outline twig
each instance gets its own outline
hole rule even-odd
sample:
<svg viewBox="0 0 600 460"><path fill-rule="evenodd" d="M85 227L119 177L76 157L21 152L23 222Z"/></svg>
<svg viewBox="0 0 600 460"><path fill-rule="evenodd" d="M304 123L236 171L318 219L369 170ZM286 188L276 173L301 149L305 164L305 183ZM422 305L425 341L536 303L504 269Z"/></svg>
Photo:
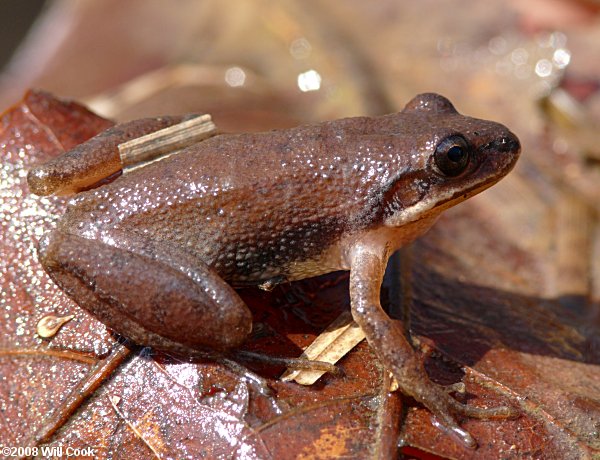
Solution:
<svg viewBox="0 0 600 460"><path fill-rule="evenodd" d="M46 442L61 428L81 405L112 373L124 360L132 352L124 343L117 343L110 354L101 361L99 361L89 374L75 386L64 402L45 420L41 428L37 431L26 445L31 446L37 446Z"/></svg>
<svg viewBox="0 0 600 460"><path fill-rule="evenodd" d="M180 123L168 127L128 141L118 145L119 153L124 172L128 171L173 154L184 148L208 138L216 134L217 130L209 114L197 115Z"/></svg>
<svg viewBox="0 0 600 460"><path fill-rule="evenodd" d="M54 357L77 361L88 364L97 364L98 359L84 354L66 350L60 350L45 348L47 349L0 349L0 356L24 356L47 357Z"/></svg>

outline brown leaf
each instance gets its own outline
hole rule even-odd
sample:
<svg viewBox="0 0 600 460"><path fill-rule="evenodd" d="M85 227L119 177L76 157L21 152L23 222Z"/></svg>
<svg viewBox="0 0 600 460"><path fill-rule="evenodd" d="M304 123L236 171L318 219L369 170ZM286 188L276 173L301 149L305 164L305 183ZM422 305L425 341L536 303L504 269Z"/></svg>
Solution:
<svg viewBox="0 0 600 460"><path fill-rule="evenodd" d="M416 246L412 285L414 296L414 331L432 340L443 355L430 359L429 372L440 384L466 380L470 404L497 405L509 400L523 411L521 419L504 421L465 420L463 425L482 443L477 451L468 451L433 426L429 411L410 402L407 420L402 426L397 396L387 395L387 377L365 342L342 360L346 378L326 376L309 388L275 380L283 369L267 365L255 365L256 372L271 379L274 397L262 396L223 366L208 362L187 362L142 350L103 385L55 437L52 445L96 446L101 454L136 458L151 456L154 450L161 458L236 455L263 458L354 456L360 458L375 452L392 452L401 426L405 443L447 457L500 456L503 452L521 456L592 456L597 442L593 436L599 413L598 375L597 352L586 335L584 318L563 303L534 296L535 286L541 276L534 257L492 231L496 223L473 202L450 212L431 233ZM48 280L35 259L35 244L64 208L64 199L38 198L27 194L24 171L33 164L57 154L110 125L76 105L62 103L42 94L29 93L22 103L3 115L2 248L2 336L1 375L12 377L0 387L7 405L0 431L8 443L23 443L89 369L89 353L99 359L114 343L106 329L71 302ZM245 348L281 356L295 356L348 306L347 276L333 274L266 293L248 289L241 293L254 311L257 334ZM49 313L77 315L48 344L35 336L36 321ZM386 287L394 305L393 273ZM72 350L72 355L50 355L49 350ZM425 459L418 451L406 450Z"/></svg>
<svg viewBox="0 0 600 460"><path fill-rule="evenodd" d="M64 199L54 198L40 199L29 194L25 179L27 171L33 164L44 161L78 144L111 124L89 112L77 104L60 102L43 93L29 92L20 103L3 114L0 136L2 164L0 186L1 231L0 250L0 310L2 314L0 324L0 373L3 377L0 387L1 398L6 404L3 414L0 438L4 445L19 446L47 413L64 398L72 385L72 380L89 367L90 355L105 353L110 345L106 331L99 327L91 330L91 318L66 298L44 273L35 256L36 242L66 206ZM48 315L63 316L76 310L76 319L63 327L60 334L52 340L52 351L36 334L37 321ZM60 354L61 349L73 352Z"/></svg>
<svg viewBox="0 0 600 460"><path fill-rule="evenodd" d="M325 377L311 389L271 380L275 396L262 396L237 375L220 365L209 362L188 362L143 350L117 371L67 423L49 444L55 446L94 447L101 458L109 453L114 457L145 458L155 452L162 458L243 456L247 458L284 458L292 453L304 452L309 456L317 452L361 457L370 450L377 432L372 420L379 408L382 371L367 346L363 345L343 364L349 375L344 378ZM74 104L62 103L42 93L28 93L24 100L4 114L2 137L3 152L1 193L2 225L2 347L0 351L0 375L5 376L0 387L6 407L0 422L0 437L5 445L22 445L41 425L45 417L62 403L69 392L89 371L90 356L99 359L115 344L105 327L81 310L55 287L38 264L35 254L36 242L53 224L64 208L66 200L59 198L41 198L28 194L25 179L27 169L32 165L57 155L111 124ZM255 311L256 329L263 331L248 344L248 348L282 356L295 356L348 304L346 279L333 276L303 283L304 289L313 306L307 310L305 303L294 299L297 293L279 287L273 296L253 289L241 293ZM51 313L59 316L74 314L76 319L64 325L50 341L43 341L34 334L37 321ZM282 367L259 365L255 368L261 375L275 377L283 371Z"/></svg>

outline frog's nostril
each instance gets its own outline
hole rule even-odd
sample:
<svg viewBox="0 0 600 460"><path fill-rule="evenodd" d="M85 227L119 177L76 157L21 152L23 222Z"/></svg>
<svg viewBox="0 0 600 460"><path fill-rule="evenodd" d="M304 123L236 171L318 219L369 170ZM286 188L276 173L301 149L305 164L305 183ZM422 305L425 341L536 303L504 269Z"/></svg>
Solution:
<svg viewBox="0 0 600 460"><path fill-rule="evenodd" d="M495 140L489 144L489 148L501 153L516 153L520 152L521 146L519 141L517 137L511 134L510 135L504 136Z"/></svg>
<svg viewBox="0 0 600 460"><path fill-rule="evenodd" d="M514 153L519 152L521 148L519 140L514 136L511 136L504 139L504 143L503 143L505 150L503 151L509 151Z"/></svg>

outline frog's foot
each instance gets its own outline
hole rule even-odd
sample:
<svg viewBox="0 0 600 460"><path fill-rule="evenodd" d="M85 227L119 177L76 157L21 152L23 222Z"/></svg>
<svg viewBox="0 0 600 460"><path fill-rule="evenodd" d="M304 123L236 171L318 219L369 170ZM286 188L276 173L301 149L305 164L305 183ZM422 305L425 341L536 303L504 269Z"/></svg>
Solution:
<svg viewBox="0 0 600 460"><path fill-rule="evenodd" d="M264 354L242 350L239 350L231 353L235 358L246 361L261 361L269 364L280 365L293 369L320 371L327 372L333 375L339 376L343 375L343 371L339 366L322 361L316 361L300 358L280 357L276 357Z"/></svg>
<svg viewBox="0 0 600 460"><path fill-rule="evenodd" d="M222 355L215 358L215 361L223 365L233 372L258 392L261 396L271 397L273 396L273 392L266 379L258 375L233 359Z"/></svg>
<svg viewBox="0 0 600 460"><path fill-rule="evenodd" d="M259 394L269 397L273 396L273 392L269 385L267 380L257 374L238 362L239 361L255 361L298 369L318 370L331 373L338 376L343 374L340 368L327 362L317 361L313 361L297 358L274 357L262 353L252 352L244 350L234 350L224 354L217 352L201 352L197 351L193 353L194 356L202 358L210 359L226 367L237 375L250 385Z"/></svg>
<svg viewBox="0 0 600 460"><path fill-rule="evenodd" d="M519 412L514 408L507 406L501 406L489 408L474 407L461 402L454 398L453 394L465 395L467 386L462 382L458 382L448 385L439 385L430 380L424 368L422 356L414 352L398 360L397 355L393 357L381 357L391 365L392 372L398 381L399 387L403 393L411 396L418 402L424 405L435 416L434 425L451 435L456 437L467 446L471 448L477 447L477 443L467 431L460 427L456 417L461 416L485 420L513 418L518 416ZM402 368L397 367L398 361L402 361ZM392 337L396 334L392 333Z"/></svg>
<svg viewBox="0 0 600 460"><path fill-rule="evenodd" d="M400 387L407 393L411 395L430 410L436 418L434 425L446 432L457 437L468 447L475 448L478 444L467 431L460 427L456 419L456 415L485 420L494 419L503 419L517 417L519 414L517 410L508 406L501 406L490 408L473 407L458 401L452 397L450 393L465 393L465 384L460 382L445 386L436 384L425 377L415 387L415 382L411 382L407 387Z"/></svg>

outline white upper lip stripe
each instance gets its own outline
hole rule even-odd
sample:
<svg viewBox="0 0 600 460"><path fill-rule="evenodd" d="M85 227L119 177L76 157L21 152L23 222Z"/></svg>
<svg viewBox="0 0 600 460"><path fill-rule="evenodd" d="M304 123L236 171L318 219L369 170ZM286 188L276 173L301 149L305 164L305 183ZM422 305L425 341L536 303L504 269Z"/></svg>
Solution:
<svg viewBox="0 0 600 460"><path fill-rule="evenodd" d="M512 145L513 149L503 150L499 150L500 155L497 155L496 162L497 174L487 180L481 181L468 181L463 183L460 191L454 190L447 190L436 194L413 205L398 211L386 219L385 225L396 227L416 220L426 212L431 210L439 205L450 202L466 194L467 198L476 194L492 186L508 173L514 165L520 150L520 143L508 140L507 144ZM497 140L482 146L479 150L490 147ZM509 154L504 152L511 152L514 154Z"/></svg>

